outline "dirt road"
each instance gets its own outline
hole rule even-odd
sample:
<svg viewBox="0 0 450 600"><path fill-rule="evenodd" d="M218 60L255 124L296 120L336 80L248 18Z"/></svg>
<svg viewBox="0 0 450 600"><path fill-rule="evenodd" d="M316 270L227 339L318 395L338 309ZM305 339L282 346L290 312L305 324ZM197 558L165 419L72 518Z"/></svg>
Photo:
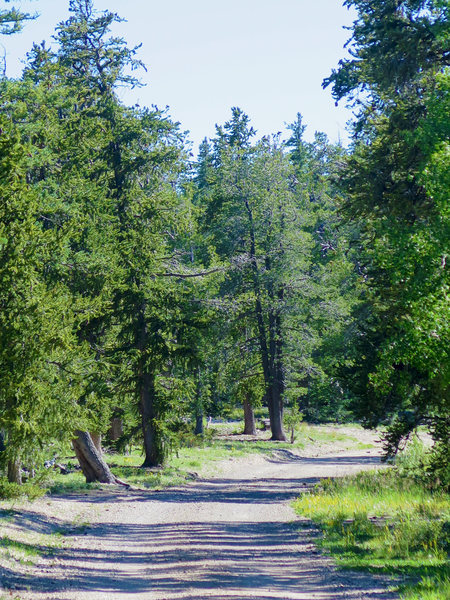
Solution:
<svg viewBox="0 0 450 600"><path fill-rule="evenodd" d="M170 600L241 600L252 598L260 600L353 599L385 600L397 597L386 591L389 582L359 573L338 572L330 559L321 555L315 548L314 539L318 535L314 528L297 520L290 504L302 489L313 484L321 477L333 477L373 467L380 462L374 451L304 458L286 450L280 450L269 459L258 456L229 462L215 478L197 480L188 486L156 492L99 491L92 494L39 501L15 519L14 526L19 528L25 525L41 535L72 523L71 535L62 536L61 545L39 559L35 565L3 572L3 582L14 589L13 596L25 600Z"/></svg>

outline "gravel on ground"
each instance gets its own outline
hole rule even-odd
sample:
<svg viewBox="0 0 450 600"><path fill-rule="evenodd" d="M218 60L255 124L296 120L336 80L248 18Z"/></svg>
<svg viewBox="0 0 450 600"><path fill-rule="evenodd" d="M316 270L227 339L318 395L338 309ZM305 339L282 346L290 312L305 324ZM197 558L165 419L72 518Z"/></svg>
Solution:
<svg viewBox="0 0 450 600"><path fill-rule="evenodd" d="M0 581L10 598L25 600L229 600L311 600L392 600L398 596L388 590L390 580L361 572L339 571L331 559L316 550L315 541L319 533L309 522L298 519L291 506L292 500L324 477L336 477L379 466L380 462L378 449L315 453L301 453L280 448L270 456L252 455L222 463L213 477L200 478L186 486L158 491L141 491L110 488L59 497L44 498L14 512L4 511L3 527L19 536L26 530L28 538L25 545L39 549L38 555L28 560L25 550L24 559L2 569Z"/></svg>

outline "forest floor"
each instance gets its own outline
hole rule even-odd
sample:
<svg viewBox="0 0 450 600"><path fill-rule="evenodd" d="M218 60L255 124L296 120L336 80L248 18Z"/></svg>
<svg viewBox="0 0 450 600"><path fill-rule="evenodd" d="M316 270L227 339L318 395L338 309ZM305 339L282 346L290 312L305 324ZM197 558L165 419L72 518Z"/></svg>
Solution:
<svg viewBox="0 0 450 600"><path fill-rule="evenodd" d="M340 476L380 466L379 451L369 433L356 428L352 433L357 442L352 450L346 442L316 443L301 450L275 446L270 454L249 454L214 464L214 473L207 471L189 484L160 490L127 490L114 487L43 498L32 503L12 506L0 505L1 543L9 545L10 552L2 555L0 569L0 598L27 600L117 600L128 598L152 600L241 600L252 598L261 600L352 599L386 600L398 597L387 589L392 583L389 579L357 571L339 571L331 559L316 550L315 541L319 533L307 520L299 520L291 505L293 500L323 478Z"/></svg>

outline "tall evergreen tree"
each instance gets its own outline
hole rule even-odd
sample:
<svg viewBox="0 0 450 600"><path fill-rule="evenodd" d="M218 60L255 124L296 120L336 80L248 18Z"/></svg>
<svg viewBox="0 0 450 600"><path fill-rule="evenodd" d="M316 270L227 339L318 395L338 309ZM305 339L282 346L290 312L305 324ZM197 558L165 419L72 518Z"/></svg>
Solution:
<svg viewBox="0 0 450 600"><path fill-rule="evenodd" d="M35 464L38 450L54 438L67 439L66 424L68 419L78 419L74 399L74 389L80 385L79 373L73 354L73 314L70 309L70 298L60 284L46 282L42 270L51 265L54 253L60 252L65 236L48 229L44 230L39 220L40 212L36 195L26 183L25 157L27 153L13 127L2 117L0 131L0 312L0 428L6 435L6 450L1 454L8 462L8 475L11 481L21 482L20 463L26 459L29 466ZM66 364L71 364L70 371L65 369Z"/></svg>
<svg viewBox="0 0 450 600"><path fill-rule="evenodd" d="M205 156L202 167L206 183L202 188L199 200L205 202L205 233L211 241L218 256L230 266L222 290L222 296L232 298L236 319L242 321L245 339L240 342L246 346L248 355L257 353L259 365L255 374L255 384L261 376L264 381L264 394L269 410L273 440L285 440L282 418L284 398L296 383L287 373L291 344L297 344L296 329L288 325L294 314L302 310L301 294L308 289L308 284L303 284L303 279L308 280L310 237L303 227L306 216L293 191L294 175L290 162L277 140L264 139L252 147L251 140L254 134L247 116L239 109L233 108L231 120L218 129L211 161Z"/></svg>
<svg viewBox="0 0 450 600"><path fill-rule="evenodd" d="M357 1L346 2L358 10L351 41L353 58L342 62L325 84L333 83L333 92L337 100L345 96L360 108L355 130L354 150L341 176L342 184L350 199L346 212L360 224L369 312L362 321L357 362L358 366L350 375L357 388L367 396L360 404L360 411L370 423L389 420L390 428L387 438L387 451L392 454L414 427L423 422L429 423L438 443L437 448L448 448L449 425L448 418L448 307L444 304L448 286L446 258L446 240L449 232L448 207L443 195L445 183L444 162L448 152L448 38L448 3L435 1L388 0L379 2Z"/></svg>
<svg viewBox="0 0 450 600"><path fill-rule="evenodd" d="M346 335L353 322L351 311L358 302L359 293L356 253L350 247L354 226L348 226L343 223L338 210L342 201L340 191L336 183L336 177L347 152L339 145L331 144L324 133L316 132L313 141L309 143L302 138L306 128L299 113L296 121L288 126L292 133L286 144L295 173L295 193L303 202L309 217L304 226L312 238L309 292L305 296L305 322L309 325L305 330L301 358L293 370L303 391L300 406L305 418L314 421L343 419L347 414L348 393L343 391L337 377L340 366L347 361L346 352ZM293 353L297 358L301 353Z"/></svg>
<svg viewBox="0 0 450 600"><path fill-rule="evenodd" d="M110 299L113 330L117 337L110 350L111 361L117 365L118 389L136 405L140 413L145 452L145 467L161 464L167 450L169 407L176 402L182 381L176 376L173 365L175 357L185 351L184 299L190 286L166 271L168 265L173 266L171 255L178 230L182 229L185 212L179 199L176 183L183 166L182 138L176 126L159 110L126 109L117 101L116 88L120 84L137 85L137 80L128 73L141 64L135 58L136 49L128 50L123 40L105 37L111 24L120 19L108 11L99 15L93 10L92 1L71 2L72 18L58 29L59 51L58 59L70 84L71 76L84 97L80 101L104 129L103 143L100 149L101 162L94 163L105 178L105 200L109 204L110 236L106 247L114 269Z"/></svg>
<svg viewBox="0 0 450 600"><path fill-rule="evenodd" d="M189 327L183 319L184 307L188 311L187 322L196 320L185 301L191 283L179 277L172 277L171 269L177 270L172 255L176 245L177 231L182 229L190 211L180 201L176 182L183 165L182 138L175 126L162 111L124 107L118 100L116 90L119 84L136 85L136 79L127 73L139 65L123 40L108 37L108 27L119 18L108 12L97 14L91 1L73 0L70 4L71 18L58 26L56 39L59 45L54 52L44 46L34 46L22 82L5 82L3 112L16 123L23 140L31 146L26 162L28 181L37 196L45 228L55 232L62 228L70 230L69 243L54 259L44 274L48 282L60 282L71 299L75 333L84 377L77 401L85 420L80 422L71 421L78 433L82 424L94 431L106 431L111 411L117 403L133 405L140 411L148 465L161 463L164 455L165 423L164 408L177 401L180 383L171 366L175 354L185 352ZM77 454L85 459L86 477L98 477L86 462L93 445L83 443ZM91 455L92 468L100 458ZM111 478L103 464L103 478Z"/></svg>

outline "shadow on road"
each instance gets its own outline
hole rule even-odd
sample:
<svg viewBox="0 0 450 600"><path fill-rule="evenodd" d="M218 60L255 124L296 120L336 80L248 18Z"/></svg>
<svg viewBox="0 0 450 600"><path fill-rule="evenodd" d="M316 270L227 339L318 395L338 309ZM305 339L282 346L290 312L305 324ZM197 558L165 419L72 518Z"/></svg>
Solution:
<svg viewBox="0 0 450 600"><path fill-rule="evenodd" d="M11 571L4 574L9 585L13 584L17 590L29 588L44 594L74 590L79 594L95 591L99 593L135 594L152 593L161 598L175 598L179 596L185 600L245 598L245 590L262 600L280 599L280 592L290 598L300 591L308 596L319 592L326 598L348 597L336 595L340 575L333 570L325 568L321 558L311 562L311 555L315 553L310 543L317 533L297 525L275 522L223 522L214 524L198 522L148 525L109 524L91 528L81 549L59 549L53 557L64 564L64 572L57 575L53 570L29 577L19 576ZM89 550L91 536L99 537L117 550ZM352 573L351 589L364 589L366 576L359 573ZM365 593L364 598L380 600L391 597L378 591ZM73 563L84 562L82 571ZM260 589L261 595L254 595Z"/></svg>
<svg viewBox="0 0 450 600"><path fill-rule="evenodd" d="M57 600L59 594L66 599L95 592L98 598L136 594L146 598L197 600L243 600L248 597L261 600L279 600L283 598L312 598L314 594L335 600L352 597L351 591L368 590L357 597L369 600L384 600L395 596L373 588L373 578L359 572L351 573L351 580L337 571L315 550L312 541L319 534L305 523L289 523L277 521L277 504L291 500L318 481L321 465L337 464L373 464L375 457L339 457L304 459L296 456L295 460L318 465L318 477L279 478L235 480L226 478L201 480L182 488L165 490L161 492L115 493L102 492L93 496L79 496L80 501L100 506L103 501L139 503L156 503L162 515L174 503L190 503L197 505L211 503L230 503L230 521L198 521L151 524L129 523L105 523L89 526L84 535L78 533L77 548L41 548L41 553L52 552L47 568L39 573L20 575L6 568L2 574L3 582L17 590L28 589L39 592L38 598L46 598L49 593L53 600ZM269 521L242 521L232 516L239 504L273 504L273 518ZM20 518L31 526L32 517L25 511ZM37 523L38 529L45 529L44 523Z"/></svg>

